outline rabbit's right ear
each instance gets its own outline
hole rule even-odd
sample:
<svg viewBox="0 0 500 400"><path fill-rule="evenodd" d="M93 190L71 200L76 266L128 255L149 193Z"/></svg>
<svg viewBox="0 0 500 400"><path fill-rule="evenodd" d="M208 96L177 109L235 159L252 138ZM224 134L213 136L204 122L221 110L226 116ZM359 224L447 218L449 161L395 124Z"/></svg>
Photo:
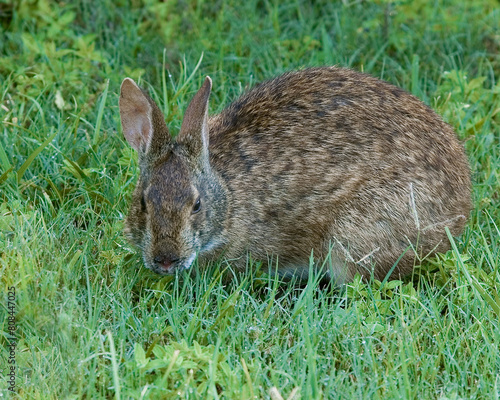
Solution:
<svg viewBox="0 0 500 400"><path fill-rule="evenodd" d="M123 133L127 141L135 150L147 152L151 143L153 132L153 110L151 105L146 96L133 80L126 77L122 83L119 102L119 107Z"/></svg>
<svg viewBox="0 0 500 400"><path fill-rule="evenodd" d="M207 76L202 86L192 99L186 110L182 124L177 138L177 142L185 146L192 158L199 160L208 158L208 145L209 137L207 121L208 115L208 103L212 85L211 79Z"/></svg>

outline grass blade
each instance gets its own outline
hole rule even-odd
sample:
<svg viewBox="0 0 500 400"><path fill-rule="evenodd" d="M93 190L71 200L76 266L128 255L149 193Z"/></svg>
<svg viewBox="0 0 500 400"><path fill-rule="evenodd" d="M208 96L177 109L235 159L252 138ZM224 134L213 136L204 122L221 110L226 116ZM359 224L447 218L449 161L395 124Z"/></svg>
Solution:
<svg viewBox="0 0 500 400"><path fill-rule="evenodd" d="M54 132L32 153L22 165L18 171L17 174L17 181L19 184L26 171L29 167L38 154L45 149L45 148L55 137L57 133L58 132Z"/></svg>
<svg viewBox="0 0 500 400"><path fill-rule="evenodd" d="M1 143L0 144L0 159L1 167L6 171L12 168L12 166L9 161L8 157Z"/></svg>
<svg viewBox="0 0 500 400"><path fill-rule="evenodd" d="M415 54L412 59L411 80L411 93L420 98L421 92L419 85L419 59L418 55Z"/></svg>
<svg viewBox="0 0 500 400"><path fill-rule="evenodd" d="M458 263L461 269L469 283L474 287L479 294L482 299L487 302L492 309L498 316L500 319L500 304L491 297L489 293L487 293L475 278L471 276L469 272L465 266L461 258L459 253L455 242L448 227L445 228L445 229L451 244L454 253ZM499 298L497 293L494 294L497 299Z"/></svg>
<svg viewBox="0 0 500 400"><path fill-rule="evenodd" d="M203 51L198 62L190 75L185 81L182 86L178 89L176 94L173 96L172 101L174 101L183 91L188 84L192 79L199 68L203 59Z"/></svg>
<svg viewBox="0 0 500 400"><path fill-rule="evenodd" d="M8 177L9 173L13 170L13 167L10 167L8 170L3 173L0 177L0 184L4 182Z"/></svg>
<svg viewBox="0 0 500 400"><path fill-rule="evenodd" d="M110 331L109 332L108 330L107 335L110 345L110 352L112 364L113 380L114 387L115 393L115 398L116 400L120 400L121 398L120 387L120 382L118 372L118 363L117 358L113 337Z"/></svg>
<svg viewBox="0 0 500 400"><path fill-rule="evenodd" d="M243 368L244 374L246 378L249 389L251 394L251 398L253 399L255 398L252 381L251 378L248 368L244 359L245 358L241 358L241 364Z"/></svg>
<svg viewBox="0 0 500 400"><path fill-rule="evenodd" d="M164 117L168 117L168 94L167 90L166 71L166 48L164 48L163 53L162 77L162 81L163 101L163 105L164 105L163 109Z"/></svg>
<svg viewBox="0 0 500 400"><path fill-rule="evenodd" d="M100 134L102 119L106 102L109 86L109 78L106 82L106 85L100 101L96 123L94 134L93 146L96 146L98 143L100 138Z"/></svg>

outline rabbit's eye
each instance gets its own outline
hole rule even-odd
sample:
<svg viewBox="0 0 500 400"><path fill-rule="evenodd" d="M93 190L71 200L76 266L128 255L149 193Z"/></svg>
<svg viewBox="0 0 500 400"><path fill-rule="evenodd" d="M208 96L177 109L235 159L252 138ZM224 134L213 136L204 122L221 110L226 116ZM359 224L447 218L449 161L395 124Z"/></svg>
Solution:
<svg viewBox="0 0 500 400"><path fill-rule="evenodd" d="M144 194L142 194L141 199L141 210L142 212L146 212L146 205L145 201Z"/></svg>
<svg viewBox="0 0 500 400"><path fill-rule="evenodd" d="M201 209L201 200L202 199L198 198L193 207L192 212L194 214L198 213Z"/></svg>

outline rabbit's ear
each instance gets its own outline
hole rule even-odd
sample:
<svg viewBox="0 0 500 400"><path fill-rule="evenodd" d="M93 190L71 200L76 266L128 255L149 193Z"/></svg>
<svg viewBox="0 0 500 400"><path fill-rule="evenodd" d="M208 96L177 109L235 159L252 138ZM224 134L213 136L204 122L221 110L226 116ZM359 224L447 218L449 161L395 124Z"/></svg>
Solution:
<svg viewBox="0 0 500 400"><path fill-rule="evenodd" d="M211 79L207 76L202 86L191 101L185 113L181 128L177 138L177 142L185 146L188 150L191 156L197 158L201 158L204 153L208 154L208 144L209 136L207 120L208 116L208 103L212 85Z"/></svg>
<svg viewBox="0 0 500 400"><path fill-rule="evenodd" d="M123 133L127 141L135 150L147 152L150 146L153 133L153 112L151 104L146 96L133 80L126 77L122 83L119 102L119 107Z"/></svg>

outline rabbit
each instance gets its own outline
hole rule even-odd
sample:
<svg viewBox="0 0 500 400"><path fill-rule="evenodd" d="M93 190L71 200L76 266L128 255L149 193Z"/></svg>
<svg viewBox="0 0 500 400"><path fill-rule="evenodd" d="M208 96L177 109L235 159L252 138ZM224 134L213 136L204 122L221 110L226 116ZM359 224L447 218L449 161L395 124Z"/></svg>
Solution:
<svg viewBox="0 0 500 400"><path fill-rule="evenodd" d="M237 269L244 270L250 259L275 268L281 276L307 277L310 267L327 269L329 277L339 284L353 279L356 274L381 280L390 272L402 276L409 274L421 258L450 249L445 227L456 237L463 231L471 209L471 189L470 168L463 147L451 127L419 99L399 88L366 74L339 67L315 67L287 73L260 84L244 94L217 115L207 116L212 82L208 76L187 107L178 135L172 139L161 112L152 99L128 77L122 82L119 105L123 134L128 142L138 153L140 172L124 231L129 240L142 251L145 266L161 275L189 269L197 258L199 266L222 257Z"/></svg>

